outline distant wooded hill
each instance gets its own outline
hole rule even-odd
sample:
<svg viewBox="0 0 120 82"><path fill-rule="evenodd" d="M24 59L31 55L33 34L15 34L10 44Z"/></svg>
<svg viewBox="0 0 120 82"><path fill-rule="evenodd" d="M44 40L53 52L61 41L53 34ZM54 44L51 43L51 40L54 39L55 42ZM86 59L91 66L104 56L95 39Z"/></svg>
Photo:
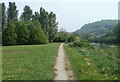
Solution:
<svg viewBox="0 0 120 82"><path fill-rule="evenodd" d="M97 36L101 36L106 34L107 32L111 30L117 25L118 21L119 20L100 20L102 21L98 21L91 23L85 24L85 25L80 28L82 29L79 29L72 33L82 36L90 34Z"/></svg>

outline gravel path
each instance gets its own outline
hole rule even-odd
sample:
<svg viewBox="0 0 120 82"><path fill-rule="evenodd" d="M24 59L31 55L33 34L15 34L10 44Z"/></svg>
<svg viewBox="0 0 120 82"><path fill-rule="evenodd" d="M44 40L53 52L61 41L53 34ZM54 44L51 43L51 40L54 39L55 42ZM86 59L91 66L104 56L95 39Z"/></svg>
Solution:
<svg viewBox="0 0 120 82"><path fill-rule="evenodd" d="M68 80L67 70L66 72L65 67L65 57L64 48L63 47L64 43L62 43L59 48L59 50L56 64L55 69L55 71L57 75L55 78L55 80Z"/></svg>

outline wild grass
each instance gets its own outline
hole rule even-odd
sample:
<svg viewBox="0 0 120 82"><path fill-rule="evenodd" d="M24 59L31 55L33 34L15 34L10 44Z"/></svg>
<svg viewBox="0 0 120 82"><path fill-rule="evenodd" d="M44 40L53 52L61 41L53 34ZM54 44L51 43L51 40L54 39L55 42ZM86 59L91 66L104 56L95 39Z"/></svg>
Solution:
<svg viewBox="0 0 120 82"><path fill-rule="evenodd" d="M40 45L30 45L14 46L3 46L2 63L2 69L3 67L2 74L2 79L5 80L53 80L55 76L54 71L54 66L58 50L60 43L48 43L50 44Z"/></svg>
<svg viewBox="0 0 120 82"><path fill-rule="evenodd" d="M77 79L82 80L117 80L119 75L118 64L117 52L117 48L110 48L102 49L98 47L95 47L94 49L78 47L70 47L67 45L65 45L65 49L68 57L71 62L72 66L71 64L73 70L75 74Z"/></svg>

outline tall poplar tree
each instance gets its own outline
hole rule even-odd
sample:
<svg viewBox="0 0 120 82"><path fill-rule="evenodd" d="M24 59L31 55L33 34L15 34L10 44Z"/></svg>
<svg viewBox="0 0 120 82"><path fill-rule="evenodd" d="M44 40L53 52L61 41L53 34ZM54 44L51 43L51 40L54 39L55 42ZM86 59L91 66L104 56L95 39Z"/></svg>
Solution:
<svg viewBox="0 0 120 82"><path fill-rule="evenodd" d="M32 16L33 16L32 13L32 9L29 9L31 8L27 5L26 4L23 10L24 10L24 11L21 16L20 18L22 21L25 20L31 20Z"/></svg>
<svg viewBox="0 0 120 82"><path fill-rule="evenodd" d="M47 37L49 38L49 34L48 30L49 26L49 15L47 11L44 11L46 10L41 7L40 10L40 22L43 30Z"/></svg>
<svg viewBox="0 0 120 82"><path fill-rule="evenodd" d="M58 23L56 21L56 15L52 12L50 12L50 14L46 11L44 11L46 10L41 7L40 10L40 20L39 20L41 24L42 28L44 32L48 38L51 43L54 39L55 39L57 31L58 31L58 26L57 28Z"/></svg>
<svg viewBox="0 0 120 82"><path fill-rule="evenodd" d="M58 30L58 25L57 27L58 23L56 21L56 15L52 12L50 12L49 17L49 29L48 30L50 43L51 41L52 43L55 38Z"/></svg>
<svg viewBox="0 0 120 82"><path fill-rule="evenodd" d="M41 15L37 12L36 11L32 17L33 22L35 20L39 21L40 16Z"/></svg>
<svg viewBox="0 0 120 82"><path fill-rule="evenodd" d="M8 21L13 20L17 20L18 14L17 6L16 6L15 2L11 3L13 2L9 2L9 7L7 11L7 19Z"/></svg>
<svg viewBox="0 0 120 82"><path fill-rule="evenodd" d="M6 19L5 10L6 8L4 3L2 3L2 30L4 28Z"/></svg>

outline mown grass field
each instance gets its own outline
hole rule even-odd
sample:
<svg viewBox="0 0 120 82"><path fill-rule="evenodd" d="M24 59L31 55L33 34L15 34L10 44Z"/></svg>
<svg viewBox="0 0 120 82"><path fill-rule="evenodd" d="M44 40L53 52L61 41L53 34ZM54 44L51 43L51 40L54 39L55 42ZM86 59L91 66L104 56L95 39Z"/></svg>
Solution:
<svg viewBox="0 0 120 82"><path fill-rule="evenodd" d="M71 69L73 69L76 79L81 80L117 80L118 78L119 73L118 66L117 49L118 48L110 48L102 49L98 47L95 47L95 49L80 48L78 47L70 47L67 45L65 45L65 48L67 56L71 63Z"/></svg>
<svg viewBox="0 0 120 82"><path fill-rule="evenodd" d="M54 79L55 76L54 71L54 66L56 59L55 59L57 55L58 50L60 43L48 43L50 44L40 45L29 45L13 46L3 46L2 63L2 79L5 80L50 80Z"/></svg>

